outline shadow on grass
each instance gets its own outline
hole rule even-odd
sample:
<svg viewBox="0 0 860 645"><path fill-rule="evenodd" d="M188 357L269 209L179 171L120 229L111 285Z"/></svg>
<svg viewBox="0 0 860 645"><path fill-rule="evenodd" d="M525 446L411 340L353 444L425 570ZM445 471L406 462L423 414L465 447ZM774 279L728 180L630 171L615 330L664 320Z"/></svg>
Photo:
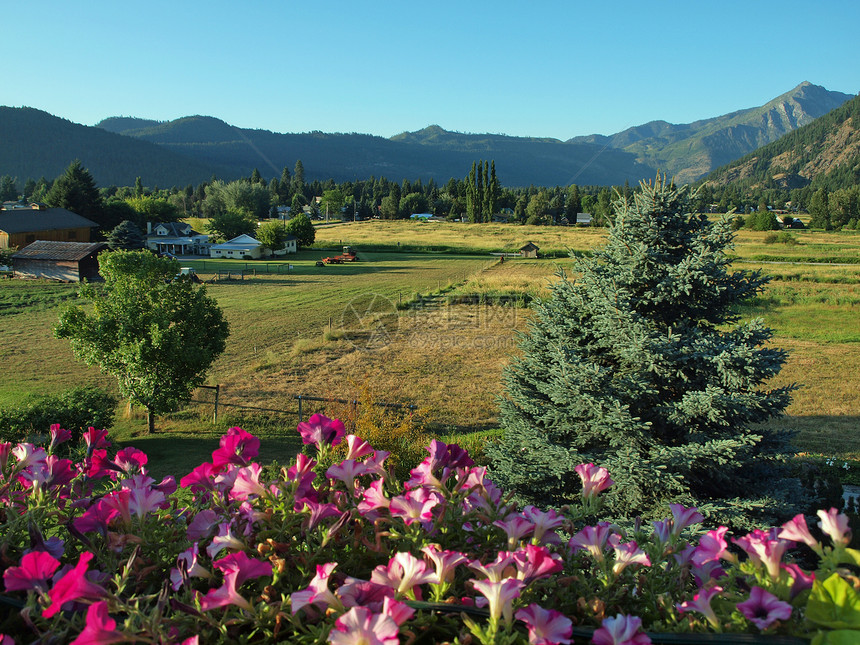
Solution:
<svg viewBox="0 0 860 645"><path fill-rule="evenodd" d="M832 416L821 415L817 416L792 416L782 418L779 422L779 427L799 431L793 443L800 451L818 453L849 458L860 458L860 416L846 415Z"/></svg>
<svg viewBox="0 0 860 645"><path fill-rule="evenodd" d="M158 481L168 475L175 475L177 482L203 462L211 462L212 452L218 448L221 433L208 433L197 438L191 437L178 437L158 433L151 435L143 435L116 442L115 449L131 446L146 453L148 460L147 467L151 476ZM253 460L264 466L274 461L282 465L291 465L302 446L299 435L294 431L290 436L258 435L261 442L259 455Z"/></svg>

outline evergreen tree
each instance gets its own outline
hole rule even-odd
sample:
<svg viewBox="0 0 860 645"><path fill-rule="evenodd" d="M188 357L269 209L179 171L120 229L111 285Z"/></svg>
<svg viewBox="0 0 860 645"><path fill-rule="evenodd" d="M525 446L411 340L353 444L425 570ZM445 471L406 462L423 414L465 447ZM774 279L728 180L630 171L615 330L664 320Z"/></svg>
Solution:
<svg viewBox="0 0 860 645"><path fill-rule="evenodd" d="M297 194L299 193L304 194L305 183L304 174L304 166L300 159L295 162L293 175L291 181L291 189L293 194Z"/></svg>
<svg viewBox="0 0 860 645"><path fill-rule="evenodd" d="M18 201L19 197L18 190L15 179L8 175L4 175L0 180L0 201Z"/></svg>
<svg viewBox="0 0 860 645"><path fill-rule="evenodd" d="M534 503L559 505L573 501L582 490L574 466L590 462L608 468L616 483L607 497L611 515L617 518L639 516L663 517L669 503L695 504L714 521L727 522L739 527L768 522L796 511L805 498L798 482L786 476L782 456L788 447L788 436L757 424L781 415L790 401L792 386L770 389L763 385L781 369L787 353L766 345L773 333L758 319L740 324L736 306L761 291L767 280L757 273L730 272L726 251L733 238L727 221L712 223L703 215L691 215L686 191L659 179L628 200L618 199L606 248L576 262L574 281L562 274L549 298L536 301L535 316L521 342L522 357L514 360L505 373L506 392L500 403L504 439L490 451L497 483Z"/></svg>
<svg viewBox="0 0 860 645"><path fill-rule="evenodd" d="M91 174L82 164L80 160L74 160L63 174L55 180L45 199L49 206L63 208L96 222L100 225L113 224L104 221L101 195Z"/></svg>
<svg viewBox="0 0 860 645"><path fill-rule="evenodd" d="M145 244L143 235L141 229L133 222L129 220L124 220L107 234L106 239L108 247L112 250L135 250L142 249Z"/></svg>

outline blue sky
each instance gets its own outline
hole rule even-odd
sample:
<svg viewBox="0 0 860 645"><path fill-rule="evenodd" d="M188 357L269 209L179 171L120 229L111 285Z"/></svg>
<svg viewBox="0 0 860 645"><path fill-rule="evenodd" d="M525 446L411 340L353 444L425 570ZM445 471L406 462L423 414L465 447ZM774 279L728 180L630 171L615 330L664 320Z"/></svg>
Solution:
<svg viewBox="0 0 860 645"><path fill-rule="evenodd" d="M122 115L165 120L196 114L212 115L238 126L284 132L357 132L388 136L436 124L453 131L566 138L593 133L609 134L655 119L684 123L762 104L806 80L847 94L860 91L859 2L815 2L573 2L441 1L437 2L248 0L236 1L89 0L85 2L30 0L5 4L0 52L6 65L0 105L35 107L88 126L106 117Z"/></svg>

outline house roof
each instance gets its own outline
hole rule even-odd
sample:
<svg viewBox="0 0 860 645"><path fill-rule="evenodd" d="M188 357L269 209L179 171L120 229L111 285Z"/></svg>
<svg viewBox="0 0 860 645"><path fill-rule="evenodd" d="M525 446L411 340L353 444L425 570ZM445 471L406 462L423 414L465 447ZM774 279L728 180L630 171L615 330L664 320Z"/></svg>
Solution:
<svg viewBox="0 0 860 645"><path fill-rule="evenodd" d="M239 250L253 248L263 245L262 243L249 235L243 234L225 242L225 243L213 245L211 248L218 250Z"/></svg>
<svg viewBox="0 0 860 645"><path fill-rule="evenodd" d="M98 224L90 220L63 208L50 208L43 210L28 209L0 210L0 230L9 234L35 232L61 229L84 228L98 227Z"/></svg>
<svg viewBox="0 0 860 645"><path fill-rule="evenodd" d="M17 259L38 260L55 260L78 261L108 246L102 242L93 243L50 241L35 241L17 252L12 256L13 260Z"/></svg>
<svg viewBox="0 0 860 645"><path fill-rule="evenodd" d="M533 243L529 242L522 247L518 250L522 251L539 250L539 247Z"/></svg>
<svg viewBox="0 0 860 645"><path fill-rule="evenodd" d="M187 224L179 222L161 222L153 225L152 227L153 231L160 226L165 228L168 232L168 236L183 237L196 235L200 235Z"/></svg>

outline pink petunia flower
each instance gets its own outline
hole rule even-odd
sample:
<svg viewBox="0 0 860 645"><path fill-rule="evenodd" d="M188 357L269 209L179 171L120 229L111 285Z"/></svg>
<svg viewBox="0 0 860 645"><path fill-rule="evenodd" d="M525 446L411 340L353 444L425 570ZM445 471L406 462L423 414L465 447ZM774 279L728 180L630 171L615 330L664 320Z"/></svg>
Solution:
<svg viewBox="0 0 860 645"><path fill-rule="evenodd" d="M230 493L230 497L235 500L244 501L252 497L259 497L263 496L267 493L267 489L259 480L262 468L259 463L252 463L248 466L242 467L238 469L236 478Z"/></svg>
<svg viewBox="0 0 860 645"><path fill-rule="evenodd" d="M821 520L818 524L822 531L831 538L835 545L842 545L847 546L851 540L851 531L849 525L849 521L847 516L838 512L836 508L832 508L828 511L818 510L817 514Z"/></svg>
<svg viewBox="0 0 860 645"><path fill-rule="evenodd" d="M367 468L364 463L351 459L344 459L341 463L333 465L327 469L326 476L331 479L336 479L343 482L351 493L355 493L355 478L367 473Z"/></svg>
<svg viewBox="0 0 860 645"><path fill-rule="evenodd" d="M325 445L336 446L341 442L345 433L344 424L338 419L332 419L320 414L314 414L309 418L307 422L302 422L298 424L297 428L302 438L302 443L308 445L314 445L320 448Z"/></svg>
<svg viewBox="0 0 860 645"><path fill-rule="evenodd" d="M120 470L128 475L134 475L138 473L146 474L145 466L148 461L148 456L143 452L132 447L127 447L117 452L113 462Z"/></svg>
<svg viewBox="0 0 860 645"><path fill-rule="evenodd" d="M224 574L222 587L212 589L204 596L200 600L201 611L207 611L216 608L232 605L251 611L252 609L250 602L239 593L238 588L240 585L238 582L239 573L236 571L231 571Z"/></svg>
<svg viewBox="0 0 860 645"><path fill-rule="evenodd" d="M642 621L640 617L618 614L614 618L610 617L603 619L601 627L594 632L592 639L593 645L646 645L652 642L646 634L640 631Z"/></svg>
<svg viewBox="0 0 860 645"><path fill-rule="evenodd" d="M528 520L520 515L514 515L505 520L496 520L493 525L504 530L508 538L508 548L512 550L516 549L521 539L534 531L534 525Z"/></svg>
<svg viewBox="0 0 860 645"><path fill-rule="evenodd" d="M77 565L56 581L49 594L51 605L42 612L43 617L49 618L56 614L66 602L83 599L98 600L106 595L105 589L100 586L89 581L86 576L90 561L95 556L90 552L82 552Z"/></svg>
<svg viewBox="0 0 860 645"><path fill-rule="evenodd" d="M523 508L522 515L534 525L532 541L537 544L559 544L561 540L554 529L562 527L566 519L554 510L542 511L534 506L530 505Z"/></svg>
<svg viewBox="0 0 860 645"><path fill-rule="evenodd" d="M723 591L722 587L717 586L713 586L708 588L702 589L695 595L692 601L686 601L680 604L676 604L676 608L683 614L692 610L702 614L715 629L719 629L720 622L710 604L712 599Z"/></svg>
<svg viewBox="0 0 860 645"><path fill-rule="evenodd" d="M49 447L49 452L53 451L55 447L72 439L72 432L62 428L60 424L52 424L50 427L50 435L51 439Z"/></svg>
<svg viewBox="0 0 860 645"><path fill-rule="evenodd" d="M241 585L248 580L266 576L271 576L273 572L271 563L267 561L262 561L249 557L244 551L232 554L213 562L213 566L226 574L236 572L237 576L237 585Z"/></svg>
<svg viewBox="0 0 860 645"><path fill-rule="evenodd" d="M212 452L212 462L216 469L231 464L239 466L247 466L259 453L260 439L238 427L233 427L219 440L219 448Z"/></svg>
<svg viewBox="0 0 860 645"><path fill-rule="evenodd" d="M244 550L246 546L244 542L233 533L232 526L230 522L219 523L218 532L206 550L209 557L214 559L224 548L236 551L240 551Z"/></svg>
<svg viewBox="0 0 860 645"><path fill-rule="evenodd" d="M486 579L494 581L500 581L505 578L510 577L513 571L508 569L514 564L514 554L506 551L500 551L494 561L490 563L482 563L479 559L471 560L468 564L469 568L485 576Z"/></svg>
<svg viewBox="0 0 860 645"><path fill-rule="evenodd" d="M426 563L407 552L399 552L391 558L387 566L380 565L375 568L371 575L371 581L391 587L398 593L417 600L421 600L420 585L425 584L437 584L439 580L435 572L429 571Z"/></svg>
<svg viewBox="0 0 860 645"><path fill-rule="evenodd" d="M293 615L303 608L310 605L322 605L323 607L340 606L341 604L337 597L331 592L328 586L331 575L338 563L333 562L316 566L316 574L307 588L290 594L291 604L291 610Z"/></svg>
<svg viewBox="0 0 860 645"><path fill-rule="evenodd" d="M328 642L334 645L399 645L399 630L397 624L390 616L383 614L374 614L364 607L354 607L338 618L328 638Z"/></svg>
<svg viewBox="0 0 860 645"><path fill-rule="evenodd" d="M579 550L587 550L596 561L603 561L608 539L612 531L612 525L608 522L599 522L597 525L585 527L573 536L569 541L569 547L573 553Z"/></svg>
<svg viewBox="0 0 860 645"><path fill-rule="evenodd" d="M11 453L15 456L17 461L16 466L17 470L22 470L36 464L44 464L47 454L43 448L34 445L30 443L20 443L11 449Z"/></svg>
<svg viewBox="0 0 860 645"><path fill-rule="evenodd" d="M390 617L399 627L414 616L416 610L405 603L398 601L391 597L385 597L382 606L382 614Z"/></svg>
<svg viewBox="0 0 860 645"><path fill-rule="evenodd" d="M511 624L513 617L512 601L520 596L520 591L526 586L525 582L511 577L500 581L484 580L473 580L472 584L476 591L485 597L489 608L489 616L491 621L497 621L503 617L507 625Z"/></svg>
<svg viewBox="0 0 860 645"><path fill-rule="evenodd" d="M790 599L793 599L802 591L813 588L815 579L815 573L806 573L796 564L790 563L781 565L782 569L788 572L792 580L792 585L790 591Z"/></svg>
<svg viewBox="0 0 860 645"><path fill-rule="evenodd" d="M390 499L385 496L383 489L384 481L380 479L372 482L367 488L362 491L362 499L357 506L358 511L370 521L374 521L379 515L378 510L389 507L390 503Z"/></svg>
<svg viewBox="0 0 860 645"><path fill-rule="evenodd" d="M603 467L598 467L591 463L586 464L581 464L575 467L575 471L579 476L583 484L582 498L588 500L594 498L601 492L612 486L614 482L610 477L607 469Z"/></svg>
<svg viewBox="0 0 860 645"><path fill-rule="evenodd" d="M537 579L549 577L563 570L563 564L560 555L551 553L546 547L529 544L524 548L512 553L513 561L517 569L517 579L521 580L528 584Z"/></svg>
<svg viewBox="0 0 860 645"><path fill-rule="evenodd" d="M792 608L789 603L781 601L775 596L758 586L754 586L751 591L749 599L736 605L738 610L761 630L765 630L778 620L787 620L791 617Z"/></svg>
<svg viewBox="0 0 860 645"><path fill-rule="evenodd" d="M92 455L94 450L108 448L112 444L107 439L108 432L106 429L98 430L91 426L82 434L82 438L87 447L87 454L88 456Z"/></svg>
<svg viewBox="0 0 860 645"><path fill-rule="evenodd" d="M787 549L793 546L793 542L775 537L782 531L777 528L767 531L757 529L746 535L739 538L733 538L733 542L742 548L756 566L764 566L773 579L778 579L782 557Z"/></svg>
<svg viewBox="0 0 860 645"><path fill-rule="evenodd" d="M614 547L615 559L612 570L614 575L619 575L628 566L636 564L650 567L651 563L649 556L638 546L636 540Z"/></svg>
<svg viewBox="0 0 860 645"><path fill-rule="evenodd" d="M0 441L0 477L6 469L8 462L8 460L12 450L12 442L4 442Z"/></svg>
<svg viewBox="0 0 860 645"><path fill-rule="evenodd" d="M705 517L694 507L686 507L680 504L670 504L670 508L673 517L672 536L679 537L683 529L703 521Z"/></svg>
<svg viewBox="0 0 860 645"><path fill-rule="evenodd" d="M401 518L408 525L417 522L427 522L433 519L433 508L440 504L440 495L424 487L410 490L404 494L391 499L389 509L392 516Z"/></svg>
<svg viewBox="0 0 860 645"><path fill-rule="evenodd" d="M809 529L804 514L798 514L789 521L783 524L779 533L779 538L803 543L815 550L820 552L821 547L818 541L812 535Z"/></svg>
<svg viewBox="0 0 860 645"><path fill-rule="evenodd" d="M12 591L21 590L26 591L33 589L43 592L47 590L47 583L60 565L60 562L48 553L35 551L26 554L22 557L20 566L7 568L3 575L6 591Z"/></svg>
<svg viewBox="0 0 860 645"><path fill-rule="evenodd" d="M177 559L177 567L171 569L170 573L171 585L175 591L179 589L186 578L195 577L207 579L213 578L213 574L198 562L199 552L199 545L195 542L194 544L179 555Z"/></svg>
<svg viewBox="0 0 860 645"><path fill-rule="evenodd" d="M351 434L346 436L347 452L345 459L359 459L364 456L373 453L374 451L373 447L366 441L355 435Z"/></svg>
<svg viewBox="0 0 860 645"><path fill-rule="evenodd" d="M85 627L77 637L69 645L107 645L127 641L127 636L116 629L117 625L115 620L111 619L108 613L107 602L102 600L93 604L88 608Z"/></svg>
<svg viewBox="0 0 860 645"><path fill-rule="evenodd" d="M343 513L335 503L319 503L308 500L304 500L304 512L308 512L308 517L303 521L302 526L305 531L313 530L324 518L340 515Z"/></svg>
<svg viewBox="0 0 860 645"><path fill-rule="evenodd" d="M701 566L708 562L717 561L722 558L727 554L727 544L725 537L728 528L724 526L709 531L699 539L699 543L692 555L691 559L694 564Z"/></svg>
<svg viewBox="0 0 860 645"><path fill-rule="evenodd" d="M422 553L433 563L438 583L452 582L454 578L454 573L457 566L468 563L468 558L460 552L447 550L440 550L437 544L430 544L421 549Z"/></svg>
<svg viewBox="0 0 860 645"><path fill-rule="evenodd" d="M210 492L215 490L214 481L214 477L219 469L209 462L203 462L192 470L189 474L181 478L179 483L182 488L190 488L195 495L202 492Z"/></svg>
<svg viewBox="0 0 860 645"><path fill-rule="evenodd" d="M525 623L528 629L529 645L544 645L567 644L571 642L572 628L572 621L556 610L547 610L532 602L528 607L518 610L514 616Z"/></svg>
<svg viewBox="0 0 860 645"><path fill-rule="evenodd" d="M359 606L365 607L374 612L381 612L385 598L394 598L395 590L388 586L370 581L347 577L338 589L337 594L344 607L349 608Z"/></svg>

